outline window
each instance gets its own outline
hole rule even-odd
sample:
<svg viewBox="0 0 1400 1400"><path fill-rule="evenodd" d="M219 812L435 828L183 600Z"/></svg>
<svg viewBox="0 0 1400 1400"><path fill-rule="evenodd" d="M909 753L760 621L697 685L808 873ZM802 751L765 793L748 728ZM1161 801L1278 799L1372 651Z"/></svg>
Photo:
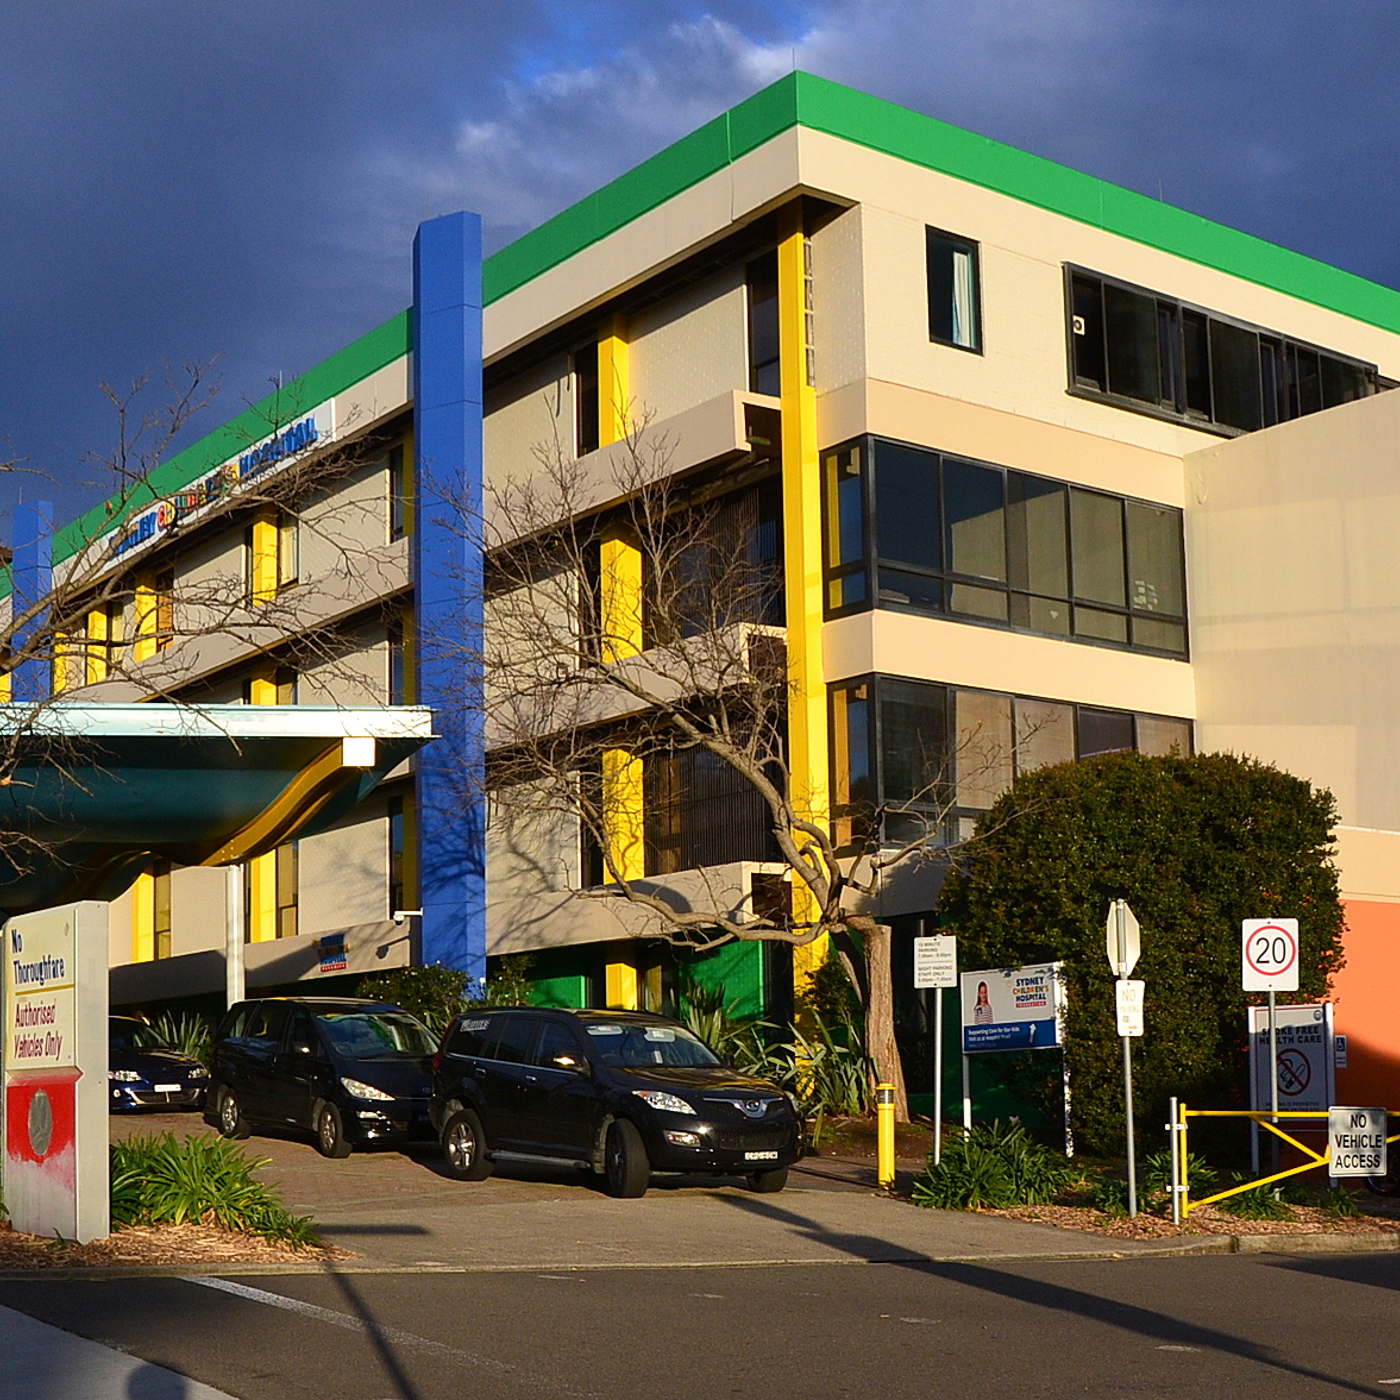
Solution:
<svg viewBox="0 0 1400 1400"><path fill-rule="evenodd" d="M1141 288L1124 285L1072 267L1067 272L1071 389L1197 425L1209 425L1230 433L1251 431L1376 393L1379 386L1376 367L1294 342L1254 326L1238 323Z"/></svg>
<svg viewBox="0 0 1400 1400"><path fill-rule="evenodd" d="M153 900L153 927L152 954L155 959L169 958L171 954L172 926L172 878L171 865L168 860L157 860L152 867Z"/></svg>
<svg viewBox="0 0 1400 1400"><path fill-rule="evenodd" d="M498 1032L488 1052L490 1058L510 1063L531 1064L530 1048L539 1022L535 1016L502 1016L498 1023Z"/></svg>
<svg viewBox="0 0 1400 1400"><path fill-rule="evenodd" d="M954 839L1009 786L1015 776L1044 766L1125 750L1157 755L1192 753L1192 729L1189 721L941 685L886 676L870 676L832 686L829 694L834 837L846 851L876 838L889 846L931 837L936 841Z"/></svg>
<svg viewBox="0 0 1400 1400"><path fill-rule="evenodd" d="M412 608L405 608L395 620L391 621L387 629L387 702L391 705L414 704L413 667L413 649L412 644L414 617Z"/></svg>
<svg viewBox="0 0 1400 1400"><path fill-rule="evenodd" d="M781 394L778 277L777 254L775 250L749 262L746 269L748 321L749 388L751 392L777 396Z"/></svg>
<svg viewBox="0 0 1400 1400"><path fill-rule="evenodd" d="M275 852L276 916L276 938L296 937L298 930L298 895L299 875L298 842L292 841L279 846Z"/></svg>
<svg viewBox="0 0 1400 1400"><path fill-rule="evenodd" d="M541 1027L533 1052L533 1064L544 1067L553 1067L555 1057L565 1055L572 1056L576 1063L585 1058L568 1026L553 1022L544 1022Z"/></svg>
<svg viewBox="0 0 1400 1400"><path fill-rule="evenodd" d="M729 763L706 750L694 748L648 755L643 762L645 867L648 877L744 860L759 861L776 859L771 815L759 792Z"/></svg>
<svg viewBox="0 0 1400 1400"><path fill-rule="evenodd" d="M391 798L387 805L388 827L388 891L389 913L418 907L415 893L410 884L411 866L408 842L412 819L412 798Z"/></svg>
<svg viewBox="0 0 1400 1400"><path fill-rule="evenodd" d="M930 341L977 352L981 351L980 303L978 245L930 228L926 230L929 333Z"/></svg>
<svg viewBox="0 0 1400 1400"><path fill-rule="evenodd" d="M295 584L298 580L300 568L299 539L299 517L288 512L281 512L277 522L277 587L279 591Z"/></svg>
<svg viewBox="0 0 1400 1400"><path fill-rule="evenodd" d="M600 419L598 363L597 344L593 343L579 348L573 354L573 385L575 405L575 454L580 457L598 450L600 443Z"/></svg>
<svg viewBox="0 0 1400 1400"><path fill-rule="evenodd" d="M298 932L299 855L297 842L292 840L270 853L248 859L244 864L245 941L255 943L296 936Z"/></svg>
<svg viewBox="0 0 1400 1400"><path fill-rule="evenodd" d="M406 452L406 444L400 443L390 449L387 461L388 495L388 536L391 543L412 534L413 495L412 466Z"/></svg>
<svg viewBox="0 0 1400 1400"><path fill-rule="evenodd" d="M1181 655L1187 651L1182 512L878 438L826 453L823 465L827 616L836 616L874 606L937 614L1090 642Z"/></svg>

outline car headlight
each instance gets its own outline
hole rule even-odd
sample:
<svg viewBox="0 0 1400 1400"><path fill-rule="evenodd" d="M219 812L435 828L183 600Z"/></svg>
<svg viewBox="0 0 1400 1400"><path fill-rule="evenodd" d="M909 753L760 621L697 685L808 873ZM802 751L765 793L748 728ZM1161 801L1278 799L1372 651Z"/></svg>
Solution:
<svg viewBox="0 0 1400 1400"><path fill-rule="evenodd" d="M784 1095L792 1109L794 1116L800 1119L802 1116L801 1108L798 1100L795 1095L790 1092L784 1091Z"/></svg>
<svg viewBox="0 0 1400 1400"><path fill-rule="evenodd" d="M693 1106L676 1095L662 1091L650 1090L633 1090L634 1095L644 1101L651 1107L658 1110L695 1116L696 1112Z"/></svg>
<svg viewBox="0 0 1400 1400"><path fill-rule="evenodd" d="M354 1097L365 1100L382 1101L393 1101L395 1096L358 1080L350 1078L343 1078L341 1082L346 1091Z"/></svg>
<svg viewBox="0 0 1400 1400"><path fill-rule="evenodd" d="M138 1083L142 1081L143 1077L140 1073L132 1070L109 1070L109 1080L124 1083Z"/></svg>
<svg viewBox="0 0 1400 1400"><path fill-rule="evenodd" d="M208 1078L208 1070L202 1066L197 1066L188 1071L188 1078L193 1079L203 1079Z"/></svg>

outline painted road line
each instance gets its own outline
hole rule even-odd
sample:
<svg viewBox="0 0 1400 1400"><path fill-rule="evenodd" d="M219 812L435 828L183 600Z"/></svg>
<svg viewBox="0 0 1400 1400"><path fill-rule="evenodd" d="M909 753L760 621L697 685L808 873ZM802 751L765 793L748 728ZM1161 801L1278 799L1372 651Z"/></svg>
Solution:
<svg viewBox="0 0 1400 1400"><path fill-rule="evenodd" d="M603 1400L596 1392L579 1391L517 1366L473 1353L391 1326L220 1277L191 1275L183 1277L182 1281L290 1312L369 1337L372 1341L432 1356L530 1383L544 1393L571 1397L575 1400Z"/></svg>
<svg viewBox="0 0 1400 1400"><path fill-rule="evenodd" d="M143 1400L234 1400L229 1395L173 1371L39 1321L12 1309L0 1307L0 1354L4 1359L0 1393L36 1400L105 1400L138 1395Z"/></svg>

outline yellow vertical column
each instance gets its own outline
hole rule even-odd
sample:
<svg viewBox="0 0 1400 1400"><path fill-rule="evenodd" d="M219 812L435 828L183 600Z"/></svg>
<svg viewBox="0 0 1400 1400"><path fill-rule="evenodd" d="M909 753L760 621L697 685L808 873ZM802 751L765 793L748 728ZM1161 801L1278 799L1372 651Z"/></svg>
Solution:
<svg viewBox="0 0 1400 1400"><path fill-rule="evenodd" d="M249 942L271 941L277 937L276 864L276 851L250 858L247 862L248 901L246 935ZM278 696L275 671L270 662L263 661L251 680L249 687L249 702L254 705L276 705Z"/></svg>
<svg viewBox="0 0 1400 1400"><path fill-rule="evenodd" d="M85 683L91 686L106 679L110 670L110 645L115 639L110 635L112 618L106 608L93 608L87 615L87 639L85 669Z"/></svg>
<svg viewBox="0 0 1400 1400"><path fill-rule="evenodd" d="M132 887L132 919L133 929L132 962L152 961L155 954L154 930L155 926L155 882L152 874L145 872L138 876Z"/></svg>
<svg viewBox="0 0 1400 1400"><path fill-rule="evenodd" d="M826 694L821 655L822 603L821 500L815 393L811 351L811 268L800 203L781 210L778 277L786 630L789 677L788 747L792 796L797 812L820 825L829 821L829 773ZM826 937L794 950L794 989L801 995L815 970L829 955ZM815 917L816 909L804 886L794 881L793 912L799 922Z"/></svg>
<svg viewBox="0 0 1400 1400"><path fill-rule="evenodd" d="M254 605L266 604L276 597L278 588L279 535L277 518L272 511L260 511L250 527L250 547L249 574L250 602Z"/></svg>
<svg viewBox="0 0 1400 1400"><path fill-rule="evenodd" d="M636 543L622 530L605 538L600 545L600 609L605 660L620 661L642 651L642 558ZM644 793L642 763L630 750L621 747L604 751L602 778L604 823L611 861L623 880L639 879L645 875L644 820ZM599 447L623 440L631 430L629 349L624 318L615 316L601 328L598 343ZM629 952L605 963L605 993L608 1007L634 1009L639 1006L638 979L634 956Z"/></svg>

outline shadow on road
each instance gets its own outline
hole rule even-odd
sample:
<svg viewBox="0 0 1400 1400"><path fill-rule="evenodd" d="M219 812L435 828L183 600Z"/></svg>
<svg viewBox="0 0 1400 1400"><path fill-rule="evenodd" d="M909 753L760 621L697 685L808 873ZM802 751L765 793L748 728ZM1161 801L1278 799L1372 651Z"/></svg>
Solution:
<svg viewBox="0 0 1400 1400"><path fill-rule="evenodd" d="M1225 1332L1187 1322L1150 1309L1104 1298L1085 1291L1025 1277L987 1265L962 1263L942 1264L910 1257L910 1252L874 1236L831 1232L811 1218L761 1198L718 1197L744 1213L791 1226L794 1234L821 1243L868 1262L891 1264L1021 1303L1130 1332L1162 1344L1191 1346L1233 1356L1282 1373L1328 1384L1353 1394L1378 1397L1393 1396L1395 1391L1356 1383L1323 1370L1285 1360L1267 1348ZM1362 1261L1331 1261L1353 1265ZM1303 1261L1289 1261L1304 1267Z"/></svg>

